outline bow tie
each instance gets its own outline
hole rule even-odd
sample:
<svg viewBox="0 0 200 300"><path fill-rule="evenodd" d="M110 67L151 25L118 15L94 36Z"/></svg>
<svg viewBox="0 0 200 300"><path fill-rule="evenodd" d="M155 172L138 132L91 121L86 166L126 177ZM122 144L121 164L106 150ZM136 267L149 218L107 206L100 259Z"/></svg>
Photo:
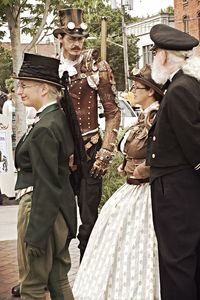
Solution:
<svg viewBox="0 0 200 300"><path fill-rule="evenodd" d="M37 112L35 116L36 117L38 117L41 113L42 112Z"/></svg>

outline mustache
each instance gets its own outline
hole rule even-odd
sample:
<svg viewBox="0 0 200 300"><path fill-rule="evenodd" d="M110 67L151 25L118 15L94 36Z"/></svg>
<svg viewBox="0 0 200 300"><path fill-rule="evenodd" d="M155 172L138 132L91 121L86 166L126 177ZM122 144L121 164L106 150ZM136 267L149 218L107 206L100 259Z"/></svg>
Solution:
<svg viewBox="0 0 200 300"><path fill-rule="evenodd" d="M81 50L81 48L77 46L76 46L71 49L72 50Z"/></svg>

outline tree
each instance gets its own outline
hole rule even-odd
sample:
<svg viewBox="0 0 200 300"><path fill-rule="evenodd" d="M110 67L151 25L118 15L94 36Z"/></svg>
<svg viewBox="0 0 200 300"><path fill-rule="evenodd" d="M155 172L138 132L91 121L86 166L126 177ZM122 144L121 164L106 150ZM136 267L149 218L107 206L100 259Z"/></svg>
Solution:
<svg viewBox="0 0 200 300"><path fill-rule="evenodd" d="M174 7L170 6L166 7L168 8L162 9L160 10L160 14L167 14L165 13L172 15L174 15Z"/></svg>
<svg viewBox="0 0 200 300"><path fill-rule="evenodd" d="M27 0L2 0L0 7L0 18L2 26L6 22L10 33L11 46L11 50L13 61L13 73L18 74L22 61L21 38L21 25L27 25L27 17L21 18L22 13L25 13L27 9L33 8L32 4L29 4ZM36 5L36 10L35 12L39 18L36 18L37 23L33 30L37 30L33 36L33 40L30 45L28 50L30 50L39 37L43 29L46 22L47 17L50 4L50 0L41 0L40 5ZM26 127L25 113L25 109L23 105L17 96L15 100L16 110L16 140L18 141L24 132ZM1 36L3 36L3 32L1 32ZM33 15L34 17L34 11L32 10ZM42 17L39 17L42 12ZM15 86L16 89L16 83Z"/></svg>
<svg viewBox="0 0 200 300"><path fill-rule="evenodd" d="M13 72L18 74L22 61L21 38L21 31L32 36L32 40L25 50L26 52L30 51L35 44L44 37L43 33L47 34L56 27L55 22L58 26L58 10L66 7L79 7L83 9L85 13L85 18L89 26L90 35L96 37L97 41L95 43L87 42L85 47L99 47L100 44L101 16L108 16L108 39L122 43L121 18L121 14L120 10L112 10L110 6L106 4L109 1L97 0L68 0L66 5L66 0L36 0L35 4L31 4L31 0L1 0L0 9L0 26L7 24L10 34L13 63ZM108 44L108 60L116 76L118 88L123 89L122 79L124 73L123 68L123 54L120 47L118 50L114 45ZM25 113L23 105L17 98L16 101L16 130L17 142L25 130ZM137 58L135 44L136 46L136 41L134 37L130 37L128 43L130 45L129 49L130 61L131 65L136 62ZM125 22L132 22L135 20L128 15L125 15ZM0 38L4 35L4 31L0 31ZM46 21L48 16L49 16L50 23Z"/></svg>
<svg viewBox="0 0 200 300"><path fill-rule="evenodd" d="M12 59L11 52L3 47L1 45L0 48L0 90L6 92L7 89L5 85L5 80L10 77L10 76L12 72Z"/></svg>

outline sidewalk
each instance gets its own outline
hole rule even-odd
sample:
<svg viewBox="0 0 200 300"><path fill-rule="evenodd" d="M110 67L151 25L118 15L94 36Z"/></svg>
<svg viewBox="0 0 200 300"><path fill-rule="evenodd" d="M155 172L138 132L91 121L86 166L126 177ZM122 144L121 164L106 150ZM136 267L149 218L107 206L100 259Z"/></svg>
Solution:
<svg viewBox="0 0 200 300"><path fill-rule="evenodd" d="M16 227L17 219L17 215L18 205L11 205L9 206L0 206L0 300L8 300L21 299L19 298L13 298L10 291L13 286L17 284L18 276L18 272L16 246L16 242L17 232ZM78 269L79 263L79 251L77 247L78 241L74 239L70 245L70 250L72 265L69 275L69 280L72 286L74 281L76 273ZM46 299L50 299L48 293Z"/></svg>

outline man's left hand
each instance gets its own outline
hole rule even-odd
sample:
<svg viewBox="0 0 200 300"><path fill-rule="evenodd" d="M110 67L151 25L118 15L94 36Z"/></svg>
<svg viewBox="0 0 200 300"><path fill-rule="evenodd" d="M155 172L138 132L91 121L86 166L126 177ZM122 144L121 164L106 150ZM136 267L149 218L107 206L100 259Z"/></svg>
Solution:
<svg viewBox="0 0 200 300"><path fill-rule="evenodd" d="M96 178L98 177L100 178L105 174L109 167L112 162L112 152L106 149L101 148L97 153L96 156L96 160L94 163L92 168L90 172L91 176Z"/></svg>

